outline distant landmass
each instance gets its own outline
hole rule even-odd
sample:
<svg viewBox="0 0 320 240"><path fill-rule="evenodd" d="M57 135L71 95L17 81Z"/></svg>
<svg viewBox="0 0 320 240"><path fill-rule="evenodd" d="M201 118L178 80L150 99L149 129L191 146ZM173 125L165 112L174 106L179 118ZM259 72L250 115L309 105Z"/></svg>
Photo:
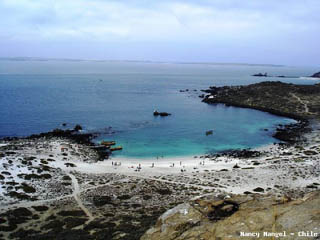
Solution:
<svg viewBox="0 0 320 240"><path fill-rule="evenodd" d="M262 64L240 63L230 63L208 62L191 62L169 61L162 61L140 60L115 60L109 59L111 60L105 59L83 59L61 58L53 58L31 57L0 57L0 61L65 61L78 62L82 61L103 62L126 62L147 63L170 64L189 64L210 65L224 65L245 66L268 66L279 67L283 67L286 65L266 64Z"/></svg>

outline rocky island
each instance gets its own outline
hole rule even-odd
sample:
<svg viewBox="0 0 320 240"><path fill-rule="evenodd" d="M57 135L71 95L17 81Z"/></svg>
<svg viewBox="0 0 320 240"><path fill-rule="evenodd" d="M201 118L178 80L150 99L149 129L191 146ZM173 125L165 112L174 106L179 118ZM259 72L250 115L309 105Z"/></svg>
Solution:
<svg viewBox="0 0 320 240"><path fill-rule="evenodd" d="M282 235L285 231L289 239L302 239L301 234L319 233L320 220L319 216L320 156L320 127L319 123L320 109L320 85L296 85L277 82L263 82L246 86L210 87L203 101L210 104L225 104L229 106L247 107L297 119L298 124L287 126L279 126L276 137L283 140L283 144L275 144L259 149L238 151L177 159L169 159L153 164L136 160L124 160L119 163L112 159L100 162L101 156L91 144L90 137L70 134L42 134L27 138L8 138L0 141L0 239L175 239L252 239L248 234L254 232L261 234L261 239L270 239L270 236L263 236L263 232ZM319 239L314 235L304 239Z"/></svg>
<svg viewBox="0 0 320 240"><path fill-rule="evenodd" d="M317 78L320 78L320 72L318 72L314 74L309 77Z"/></svg>

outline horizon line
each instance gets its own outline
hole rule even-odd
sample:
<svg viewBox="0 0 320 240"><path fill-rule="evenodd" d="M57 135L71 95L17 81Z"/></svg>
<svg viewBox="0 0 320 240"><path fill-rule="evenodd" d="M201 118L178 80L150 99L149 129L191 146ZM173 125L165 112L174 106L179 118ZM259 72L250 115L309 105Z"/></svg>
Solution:
<svg viewBox="0 0 320 240"><path fill-rule="evenodd" d="M148 63L169 64L192 64L197 65L195 64L204 65L237 65L242 66L240 65L247 66L266 66L283 67L287 65L281 64L276 64L260 63L254 64L256 63L224 62L204 62L198 61L200 62L194 61L166 61L144 60L138 60L124 59L120 60L112 59L92 59L70 58L61 58L39 57L26 57L20 56L22 57L0 57L0 60L17 61L63 61L78 62L82 61L101 62L125 62Z"/></svg>

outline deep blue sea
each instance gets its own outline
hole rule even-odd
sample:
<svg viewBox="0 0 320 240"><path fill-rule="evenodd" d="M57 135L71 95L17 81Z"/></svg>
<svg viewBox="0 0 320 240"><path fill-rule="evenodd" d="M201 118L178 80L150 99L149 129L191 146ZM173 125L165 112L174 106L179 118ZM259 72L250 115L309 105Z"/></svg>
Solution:
<svg viewBox="0 0 320 240"><path fill-rule="evenodd" d="M61 61L56 60L40 61L18 61L0 60L0 136L24 136L60 128L62 123L67 123L67 127L72 127L76 124L81 124L85 131L96 131L104 133L95 140L114 140L124 149L115 156L142 158L161 156L168 157L203 154L225 150L256 147L278 141L271 136L277 124L293 122L285 118L254 110L201 103L199 90L214 86L249 84L266 80L291 82L301 84L314 84L315 80L296 78L261 78L249 76L255 73L266 72L270 75L308 76L319 70L315 68L306 67L263 66L245 65L195 64L153 63L102 61ZM168 118L154 117L152 113L155 109L172 113ZM213 134L206 137L206 130L213 130ZM181 93L180 89L188 89L190 91ZM270 131L263 131L266 127Z"/></svg>

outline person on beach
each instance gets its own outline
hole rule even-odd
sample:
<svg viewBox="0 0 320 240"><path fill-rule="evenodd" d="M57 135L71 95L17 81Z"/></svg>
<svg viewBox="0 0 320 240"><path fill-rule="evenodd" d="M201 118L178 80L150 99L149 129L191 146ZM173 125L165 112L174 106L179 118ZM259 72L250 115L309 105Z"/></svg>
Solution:
<svg viewBox="0 0 320 240"><path fill-rule="evenodd" d="M112 162L112 167L114 164L112 160Z"/></svg>
<svg viewBox="0 0 320 240"><path fill-rule="evenodd" d="M180 160L180 165L181 167L182 163Z"/></svg>

